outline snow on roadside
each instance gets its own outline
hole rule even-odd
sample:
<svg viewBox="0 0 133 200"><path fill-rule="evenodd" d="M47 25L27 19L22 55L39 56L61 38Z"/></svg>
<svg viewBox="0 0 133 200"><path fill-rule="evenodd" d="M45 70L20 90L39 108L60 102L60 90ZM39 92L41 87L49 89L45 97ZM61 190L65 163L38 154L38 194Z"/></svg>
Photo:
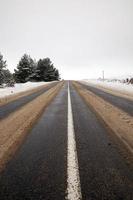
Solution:
<svg viewBox="0 0 133 200"><path fill-rule="evenodd" d="M108 89L110 90L119 92L125 94L133 96L133 85L131 84L124 83L117 81L111 82L107 80L104 81L100 80L82 80L84 81L80 81L82 82L86 84L87 84L103 88Z"/></svg>
<svg viewBox="0 0 133 200"><path fill-rule="evenodd" d="M28 82L26 83L21 83L17 84L19 83L15 84L15 85L14 87L10 87L0 88L0 98L2 98L12 95L22 92L30 90L37 87L51 83L53 82Z"/></svg>

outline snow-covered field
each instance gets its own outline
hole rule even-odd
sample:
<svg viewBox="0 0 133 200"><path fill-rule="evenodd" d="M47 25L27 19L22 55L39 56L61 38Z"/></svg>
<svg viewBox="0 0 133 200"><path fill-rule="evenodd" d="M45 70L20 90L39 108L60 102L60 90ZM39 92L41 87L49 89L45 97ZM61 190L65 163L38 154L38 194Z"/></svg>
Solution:
<svg viewBox="0 0 133 200"><path fill-rule="evenodd" d="M133 96L133 85L131 84L123 83L119 81L115 81L105 80L106 81L98 80L85 80L81 82L83 82L83 83L91 85L102 88L105 89L103 88L110 90L122 93L128 95Z"/></svg>
<svg viewBox="0 0 133 200"><path fill-rule="evenodd" d="M37 87L51 83L53 82L28 82L26 83L15 84L15 85L14 87L10 87L0 88L0 98L4 98L4 97L16 94L22 92L30 90Z"/></svg>

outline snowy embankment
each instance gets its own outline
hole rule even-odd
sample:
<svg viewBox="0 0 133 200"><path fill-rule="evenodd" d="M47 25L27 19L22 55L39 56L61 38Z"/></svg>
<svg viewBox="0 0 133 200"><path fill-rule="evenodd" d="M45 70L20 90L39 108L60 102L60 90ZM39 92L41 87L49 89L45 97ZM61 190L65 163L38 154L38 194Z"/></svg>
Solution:
<svg viewBox="0 0 133 200"><path fill-rule="evenodd" d="M15 85L14 87L10 87L0 88L0 98L2 98L16 94L20 93L21 92L27 91L38 87L44 85L51 83L52 82L26 82L28 83L23 83L15 84Z"/></svg>
<svg viewBox="0 0 133 200"><path fill-rule="evenodd" d="M90 85L103 89L110 91L113 91L124 95L128 95L132 97L133 97L133 85L131 84L124 83L117 81L112 82L108 80L103 81L101 80L84 80L80 82L82 82L82 83Z"/></svg>

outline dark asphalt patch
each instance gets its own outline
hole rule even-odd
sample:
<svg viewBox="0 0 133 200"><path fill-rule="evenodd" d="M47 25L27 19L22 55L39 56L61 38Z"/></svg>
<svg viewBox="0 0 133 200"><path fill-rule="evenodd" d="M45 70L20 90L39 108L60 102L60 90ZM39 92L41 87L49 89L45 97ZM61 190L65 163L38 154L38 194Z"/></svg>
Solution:
<svg viewBox="0 0 133 200"><path fill-rule="evenodd" d="M62 88L57 96L50 105L46 108L44 115L40 119L31 132L27 138L26 142L25 142L16 155L10 162L5 170L0 177L0 199L3 200L43 200L50 200L54 199L61 200L65 199L66 184L67 158L67 84L62 87Z"/></svg>
<svg viewBox="0 0 133 200"><path fill-rule="evenodd" d="M71 85L71 98L73 111L75 132L76 137L77 149L79 164L79 169L81 184L81 188L83 200L102 200L100 199L109 200L133 200L133 170L129 169L123 157L119 153L115 145L110 145L113 143L108 135L107 130L102 126L104 125L100 123L95 115L84 102L82 99Z"/></svg>

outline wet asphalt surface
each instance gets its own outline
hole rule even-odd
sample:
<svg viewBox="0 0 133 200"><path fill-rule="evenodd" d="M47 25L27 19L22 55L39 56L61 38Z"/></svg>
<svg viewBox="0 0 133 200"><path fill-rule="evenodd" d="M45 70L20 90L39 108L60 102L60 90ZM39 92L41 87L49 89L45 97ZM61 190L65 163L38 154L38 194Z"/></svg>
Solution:
<svg viewBox="0 0 133 200"><path fill-rule="evenodd" d="M42 89L34 93L20 98L5 105L1 106L0 107L0 120L6 117L11 113L15 111L26 104L33 100L44 93L45 92L51 88L58 83L51 83L51 84L46 86Z"/></svg>
<svg viewBox="0 0 133 200"><path fill-rule="evenodd" d="M65 193L67 185L67 102L67 81L62 89L45 111L33 128L27 138L14 157L8 164L6 168L0 175L0 200L44 200L65 200ZM133 200L133 170L126 163L123 157L119 153L118 149L109 136L107 131L104 126L100 123L95 115L84 102L82 98L80 97L71 84L70 85L71 96L73 115L78 157L81 189L83 200Z"/></svg>
<svg viewBox="0 0 133 200"><path fill-rule="evenodd" d="M120 97L113 95L103 91L92 86L87 85L79 82L80 86L81 85L86 89L90 91L98 96L102 98L106 101L117 107L126 112L130 115L133 116L133 101Z"/></svg>
<svg viewBox="0 0 133 200"><path fill-rule="evenodd" d="M83 101L83 100L72 87L71 91L71 95L73 112L75 131L77 148L78 157L79 161L79 170L81 182L81 187L83 199L86 200L129 200L133 199L133 169L129 169L121 155L118 152L118 150L111 140L107 131L103 126L98 120L95 115L88 107Z"/></svg>
<svg viewBox="0 0 133 200"><path fill-rule="evenodd" d="M67 163L66 165L67 153L67 88L65 87L59 95L55 99L45 111L45 112L29 134L26 141L20 149L16 154L0 177L0 200L24 200L35 199L33 200L44 199L49 200L53 199L57 199L61 200L65 198L66 180L66 171Z"/></svg>

